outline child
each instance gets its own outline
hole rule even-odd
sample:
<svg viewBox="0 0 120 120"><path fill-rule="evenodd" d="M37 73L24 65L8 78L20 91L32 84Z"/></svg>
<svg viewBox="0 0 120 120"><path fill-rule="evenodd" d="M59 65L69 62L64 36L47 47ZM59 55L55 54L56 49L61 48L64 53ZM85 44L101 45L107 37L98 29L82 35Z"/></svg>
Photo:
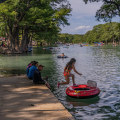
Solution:
<svg viewBox="0 0 120 120"><path fill-rule="evenodd" d="M71 73L72 68L74 71L75 72L80 75L82 75L82 74L78 72L75 68L74 63L75 65L76 59L74 58L72 58L67 64L65 68L64 69L64 74L63 72L66 82L62 82L57 84L59 89L59 85L69 84L70 80L69 78L72 77L73 86L77 85L75 83L74 77L74 74Z"/></svg>
<svg viewBox="0 0 120 120"><path fill-rule="evenodd" d="M37 68L38 64L38 62L36 60L29 69L28 75L27 75L29 79L33 79L34 73Z"/></svg>
<svg viewBox="0 0 120 120"><path fill-rule="evenodd" d="M37 61L31 61L28 65L26 69L26 73L28 77L30 67Z"/></svg>

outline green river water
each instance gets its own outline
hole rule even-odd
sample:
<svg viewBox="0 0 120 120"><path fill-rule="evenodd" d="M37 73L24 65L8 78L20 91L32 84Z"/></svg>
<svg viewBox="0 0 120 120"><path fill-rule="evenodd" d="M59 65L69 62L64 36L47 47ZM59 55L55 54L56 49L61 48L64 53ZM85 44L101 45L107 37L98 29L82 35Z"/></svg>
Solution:
<svg viewBox="0 0 120 120"><path fill-rule="evenodd" d="M81 47L78 45L72 45L68 47L62 46L58 48L54 48L53 53L54 54L49 54L46 50L43 55L39 49L34 49L32 53L27 54L23 55L16 55L12 56L12 55L7 56L1 55L0 58L0 75L9 75L13 74L16 75L25 74L26 67L29 62L33 60L35 60L39 62L39 64L43 64L45 66L43 71L42 74L44 76L49 76L49 80L48 80L51 87L51 90L53 93L61 102L75 118L77 120L120 120L120 51L119 49L111 48L106 48L87 46ZM68 86L72 85L72 80L69 85L66 85L60 86L59 90L57 87L57 82L60 81L64 81L63 72L65 66L68 61L73 57L77 59L75 66L77 70L83 74L82 76L75 74L75 80L77 84L82 84L87 83L87 80L93 80L97 82L97 86L100 88L101 92L98 96L93 98L87 99L81 99L71 98L66 95L65 91ZM58 60L57 55L63 53L69 57L70 58L63 59L59 59Z"/></svg>

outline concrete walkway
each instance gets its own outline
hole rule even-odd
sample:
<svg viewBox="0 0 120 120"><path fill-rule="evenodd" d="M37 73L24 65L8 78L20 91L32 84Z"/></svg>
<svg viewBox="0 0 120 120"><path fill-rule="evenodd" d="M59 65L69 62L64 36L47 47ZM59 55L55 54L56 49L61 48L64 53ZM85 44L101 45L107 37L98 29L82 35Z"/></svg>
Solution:
<svg viewBox="0 0 120 120"><path fill-rule="evenodd" d="M57 99L45 85L42 85L36 86L31 83L33 82L29 80L24 76L16 76L12 77L6 77L0 78L0 120L74 120L74 118L72 116L65 108Z"/></svg>

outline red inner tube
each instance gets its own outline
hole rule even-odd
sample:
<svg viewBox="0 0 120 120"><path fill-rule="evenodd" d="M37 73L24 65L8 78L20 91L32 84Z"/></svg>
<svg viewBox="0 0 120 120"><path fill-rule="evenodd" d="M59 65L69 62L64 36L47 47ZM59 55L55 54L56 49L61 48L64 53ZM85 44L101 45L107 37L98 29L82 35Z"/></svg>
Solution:
<svg viewBox="0 0 120 120"><path fill-rule="evenodd" d="M93 97L99 95L100 91L100 89L96 87L91 87L87 85L83 84L82 85L72 86L71 86L66 89L66 94L71 97L82 98L88 98Z"/></svg>

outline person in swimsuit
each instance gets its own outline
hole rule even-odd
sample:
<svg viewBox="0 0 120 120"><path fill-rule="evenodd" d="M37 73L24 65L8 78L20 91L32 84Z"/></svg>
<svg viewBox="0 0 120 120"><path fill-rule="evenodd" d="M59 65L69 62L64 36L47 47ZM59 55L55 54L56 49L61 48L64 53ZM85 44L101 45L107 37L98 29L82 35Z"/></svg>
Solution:
<svg viewBox="0 0 120 120"><path fill-rule="evenodd" d="M60 56L63 57L65 56L63 52Z"/></svg>
<svg viewBox="0 0 120 120"><path fill-rule="evenodd" d="M70 80L70 77L72 77L73 86L77 85L75 83L75 79L73 78L75 78L74 74L71 73L71 69L72 70L78 74L79 75L83 75L76 70L74 65L75 65L76 60L77 59L73 58L66 64L66 68L65 66L63 74L64 76L66 81L64 82L59 83L58 81L57 87L58 85L58 89L60 85L69 84Z"/></svg>

